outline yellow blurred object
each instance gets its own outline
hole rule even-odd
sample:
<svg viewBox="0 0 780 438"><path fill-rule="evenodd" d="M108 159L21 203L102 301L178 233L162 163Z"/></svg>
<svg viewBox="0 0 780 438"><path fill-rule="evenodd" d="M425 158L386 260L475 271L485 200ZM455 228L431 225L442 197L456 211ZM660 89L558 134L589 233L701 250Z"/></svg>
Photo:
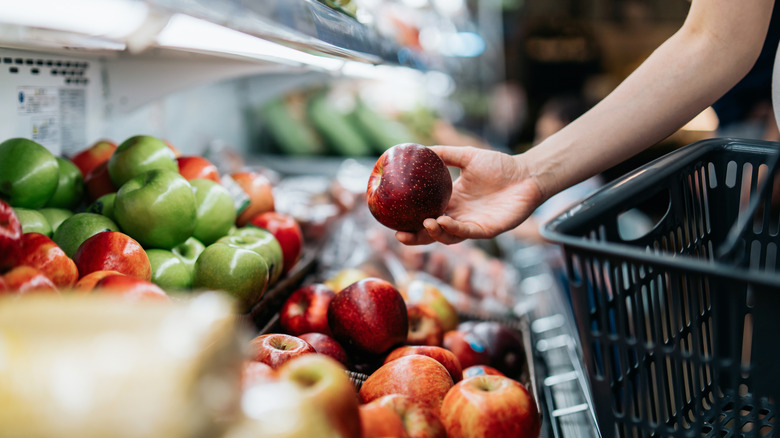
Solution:
<svg viewBox="0 0 780 438"><path fill-rule="evenodd" d="M334 292L338 293L348 286L362 279L369 277L370 275L363 270L358 268L345 268L335 273L333 276L324 281L324 284L331 288Z"/></svg>
<svg viewBox="0 0 780 438"><path fill-rule="evenodd" d="M129 302L120 298L101 296L68 296L49 298L0 299L0 437L113 437L212 437L221 435L239 415L241 394L240 373L244 341L236 324L232 301L218 293L209 292L176 302Z"/></svg>

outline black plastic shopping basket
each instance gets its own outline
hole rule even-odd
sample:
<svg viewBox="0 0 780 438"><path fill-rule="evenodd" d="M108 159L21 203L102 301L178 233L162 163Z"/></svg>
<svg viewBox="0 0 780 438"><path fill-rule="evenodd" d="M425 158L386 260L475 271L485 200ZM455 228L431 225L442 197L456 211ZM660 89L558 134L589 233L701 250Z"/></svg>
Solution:
<svg viewBox="0 0 780 438"><path fill-rule="evenodd" d="M780 172L775 173L780 143L733 139L711 139L685 146L609 184L544 226L543 236L563 246L573 305L600 431L604 437L704 437L780 436L778 405L780 401L780 258ZM626 225L644 223L644 228Z"/></svg>

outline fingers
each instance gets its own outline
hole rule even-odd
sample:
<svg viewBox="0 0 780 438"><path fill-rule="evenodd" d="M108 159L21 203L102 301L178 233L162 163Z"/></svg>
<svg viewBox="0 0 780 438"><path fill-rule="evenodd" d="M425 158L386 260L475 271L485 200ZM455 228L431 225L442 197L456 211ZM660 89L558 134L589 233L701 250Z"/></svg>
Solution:
<svg viewBox="0 0 780 438"><path fill-rule="evenodd" d="M476 149L472 147L456 146L429 146L436 154L440 156L446 165L460 168L464 168L471 160Z"/></svg>

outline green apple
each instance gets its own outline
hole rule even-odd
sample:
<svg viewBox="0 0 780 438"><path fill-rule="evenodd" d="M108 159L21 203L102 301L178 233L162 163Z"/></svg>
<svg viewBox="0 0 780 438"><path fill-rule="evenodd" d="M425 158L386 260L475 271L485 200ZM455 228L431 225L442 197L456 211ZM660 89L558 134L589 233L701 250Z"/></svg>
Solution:
<svg viewBox="0 0 780 438"><path fill-rule="evenodd" d="M190 289L192 285L193 269L178 256L169 250L153 248L145 251L151 263L152 273L151 281L167 291L180 291Z"/></svg>
<svg viewBox="0 0 780 438"><path fill-rule="evenodd" d="M192 269L194 269L194 264L199 256L205 248L204 244L194 237L190 237L183 243L174 247L171 251L177 255Z"/></svg>
<svg viewBox="0 0 780 438"><path fill-rule="evenodd" d="M109 159L107 165L109 176L116 187L120 187L129 180L150 170L157 169L167 169L178 173L178 167L174 153L163 140L152 136L138 135L129 138L119 145Z"/></svg>
<svg viewBox="0 0 780 438"><path fill-rule="evenodd" d="M282 273L283 265L283 256L281 247L274 235L267 230L251 226L248 226L237 229L233 233L219 239L219 241L241 246L254 251L261 255L266 261L269 267L270 275L270 283L272 284L278 280Z"/></svg>
<svg viewBox="0 0 780 438"><path fill-rule="evenodd" d="M61 224L63 222L74 214L72 210L61 208L46 207L38 210L47 220L51 227L53 234Z"/></svg>
<svg viewBox="0 0 780 438"><path fill-rule="evenodd" d="M192 235L206 245L213 243L221 237L226 235L235 224L236 218L236 211L232 197L226 188L212 180L206 179L191 179L190 183L195 197L196 211L196 224Z"/></svg>
<svg viewBox="0 0 780 438"><path fill-rule="evenodd" d="M72 209L76 208L81 202L85 192L84 178L78 167L69 160L59 157L55 157L59 167L58 185L54 193L45 204L46 207L50 207Z"/></svg>
<svg viewBox="0 0 780 438"><path fill-rule="evenodd" d="M21 225L23 233L27 233L34 232L43 234L50 237L52 234L52 228L45 216L36 210L23 208L13 208L14 211Z"/></svg>
<svg viewBox="0 0 780 438"><path fill-rule="evenodd" d="M95 234L104 231L120 231L116 223L110 219L102 215L84 212L82 213L77 213L62 222L54 233L53 239L63 250L69 257L73 258L80 245L87 239Z"/></svg>
<svg viewBox="0 0 780 438"><path fill-rule="evenodd" d="M171 249L185 241L192 236L196 221L195 197L189 182L176 171L165 169L154 169L130 179L117 190L114 206L114 215L122 230L136 240L145 248L156 248Z"/></svg>
<svg viewBox="0 0 780 438"><path fill-rule="evenodd" d="M56 158L51 152L41 145L31 140L23 138L11 138L0 143L0 198L4 199L13 207L36 209L43 207L56 191L59 179L59 166Z"/></svg>
<svg viewBox="0 0 780 438"><path fill-rule="evenodd" d="M206 248L200 255L195 263L193 277L193 289L223 290L236 299L241 311L248 311L263 295L268 287L269 279L268 268L263 257L253 251L238 246L225 243L214 243Z"/></svg>
<svg viewBox="0 0 780 438"><path fill-rule="evenodd" d="M92 203L87 207L87 211L93 213L100 214L109 218L116 221L114 214L114 207L115 203L116 193L109 193L101 196Z"/></svg>

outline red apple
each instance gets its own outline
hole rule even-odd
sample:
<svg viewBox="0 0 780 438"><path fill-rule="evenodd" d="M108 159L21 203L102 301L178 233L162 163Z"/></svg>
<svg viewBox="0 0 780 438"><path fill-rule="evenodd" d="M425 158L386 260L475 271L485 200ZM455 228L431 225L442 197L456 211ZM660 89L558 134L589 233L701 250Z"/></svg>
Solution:
<svg viewBox="0 0 780 438"><path fill-rule="evenodd" d="M116 294L121 296L125 299L132 301L145 300L143 301L153 300L170 301L170 299L164 290L152 282L123 274L116 274L106 276L97 282L91 293L110 294Z"/></svg>
<svg viewBox="0 0 780 438"><path fill-rule="evenodd" d="M406 343L412 345L422 345L441 346L443 341L444 334L441 323L435 311L425 304L407 304L407 310L409 322L409 330Z"/></svg>
<svg viewBox="0 0 780 438"><path fill-rule="evenodd" d="M459 330L452 330L445 333L443 341L443 347L453 352L460 362L462 367L465 368L475 365L485 365L490 364L490 355L485 341L472 333Z"/></svg>
<svg viewBox="0 0 780 438"><path fill-rule="evenodd" d="M293 217L289 215L272 211L268 211L252 217L250 223L254 226L268 230L277 240L282 248L283 260L283 273L287 273L291 271L300 258L303 252L303 235L301 227Z"/></svg>
<svg viewBox="0 0 780 438"><path fill-rule="evenodd" d="M65 253L53 240L44 234L36 233L25 233L22 237L23 248L21 257L19 259L19 265L33 266L39 270L51 280L58 289L69 288L75 284L79 277L78 269L74 261L69 257Z"/></svg>
<svg viewBox="0 0 780 438"><path fill-rule="evenodd" d="M110 275L125 275L117 271L111 270L100 270L91 272L84 276L78 279L78 280L72 288L73 292L77 292L86 293L92 291L97 283L104 278Z"/></svg>
<svg viewBox="0 0 780 438"><path fill-rule="evenodd" d="M32 293L53 293L59 295L59 291L54 284L49 278L36 268L22 265L14 268L4 274L3 278L6 288L5 293L21 295Z"/></svg>
<svg viewBox="0 0 780 438"><path fill-rule="evenodd" d="M316 351L318 353L326 355L336 360L346 367L349 367L349 359L347 354L343 347L335 339L328 335L322 333L310 332L299 335L299 337L311 345Z"/></svg>
<svg viewBox="0 0 780 438"><path fill-rule="evenodd" d="M0 198L0 273L15 266L22 250L22 229L21 224L16 214L11 206Z"/></svg>
<svg viewBox="0 0 780 438"><path fill-rule="evenodd" d="M493 375L506 376L503 373L495 368L488 365L474 365L464 369L462 373L464 379L470 377L486 375Z"/></svg>
<svg viewBox="0 0 780 438"><path fill-rule="evenodd" d="M85 177L98 165L108 160L117 148L118 146L115 142L106 139L102 139L97 141L87 148L82 150L70 158L70 161L74 163L79 169L81 172L83 177Z"/></svg>
<svg viewBox="0 0 780 438"><path fill-rule="evenodd" d="M359 405L359 414L361 425L361 434L362 438L410 438L399 415L389 407L373 403Z"/></svg>
<svg viewBox="0 0 780 438"><path fill-rule="evenodd" d="M378 398L367 404L370 405L377 405L389 408L395 412L402 421L405 429L410 438L446 438L446 432L437 412L432 407L414 401L402 394L390 394Z"/></svg>
<svg viewBox="0 0 780 438"><path fill-rule="evenodd" d="M386 357L384 363L387 363L398 358L414 354L419 354L431 357L443 365L448 371L452 379L456 383L462 379L462 369L458 358L450 351L442 347L421 345L411 345L399 347L389 353Z"/></svg>
<svg viewBox="0 0 780 438"><path fill-rule="evenodd" d="M242 365L241 375L242 387L244 390L252 386L269 382L276 380L276 371L267 364L262 362L254 361L245 361Z"/></svg>
<svg viewBox="0 0 780 438"><path fill-rule="evenodd" d="M108 161L104 161L93 168L84 178L84 183L88 199L93 202L102 196L107 194L116 192L117 188L112 181L108 172Z"/></svg>
<svg viewBox="0 0 780 438"><path fill-rule="evenodd" d="M513 379L502 376L488 375L467 378L455 385L445 397L441 409L441 419L449 438L498 436L525 437L539 437L541 421L537 406L533 397L523 385Z"/></svg>
<svg viewBox="0 0 780 438"><path fill-rule="evenodd" d="M414 354L397 358L383 365L368 377L359 390L359 395L361 402L366 403L385 395L392 394L402 394L417 402L430 406L438 413L443 399L453 385L453 381L447 369L435 359L424 355Z"/></svg>
<svg viewBox="0 0 780 438"><path fill-rule="evenodd" d="M495 321L481 321L469 326L467 331L481 338L485 343L491 361L487 364L496 368L506 375L514 377L519 375L522 371L525 363L525 351L523 338L519 332Z"/></svg>
<svg viewBox="0 0 780 438"><path fill-rule="evenodd" d="M122 232L114 231L104 231L91 236L80 245L73 258L78 268L81 277L95 271L112 270L144 280L151 280L151 264L145 251L137 241Z"/></svg>
<svg viewBox="0 0 780 438"><path fill-rule="evenodd" d="M249 223L252 218L261 213L267 212L275 210L275 206L271 182L266 176L256 172L250 171L233 172L229 177L239 185L249 198L249 203L246 208L242 210L236 220L236 225L240 227Z"/></svg>
<svg viewBox="0 0 780 438"><path fill-rule="evenodd" d="M295 336L279 333L270 333L262 335L256 337L250 341L250 345L252 352L251 359L257 361L265 363L276 369L284 363L296 357L306 354L316 353L315 349L305 341Z"/></svg>
<svg viewBox="0 0 780 438"><path fill-rule="evenodd" d="M176 159L178 166L179 172L186 180L201 179L208 179L217 183L221 182L219 173L217 167L207 159L200 156L193 155L189 156L181 156Z"/></svg>
<svg viewBox="0 0 780 438"><path fill-rule="evenodd" d="M304 354L293 358L278 367L277 373L280 380L291 381L301 390L305 401L317 406L323 411L333 427L337 432L336 436L347 438L360 438L361 429L359 413L359 402L353 385L349 378L343 365L328 356L317 354Z"/></svg>
<svg viewBox="0 0 780 438"><path fill-rule="evenodd" d="M320 283L312 283L296 289L285 301L280 311L280 324L285 332L292 335L298 335L310 332L316 332L331 335L328 323L328 306L336 293L327 286Z"/></svg>
<svg viewBox="0 0 780 438"><path fill-rule="evenodd" d="M405 342L409 326L406 307L402 297L392 284L382 279L372 277L357 281L340 292L332 299L328 311L328 322L335 339L339 341L347 350L354 349L373 354L382 354L394 347Z"/></svg>
<svg viewBox="0 0 780 438"><path fill-rule="evenodd" d="M377 161L370 175L366 194L368 207L372 214L380 223L393 230L415 232L423 229L423 221L427 218L436 218L444 214L452 192L452 181L448 168L440 157L428 147L412 143L406 143L394 146L384 152Z"/></svg>

